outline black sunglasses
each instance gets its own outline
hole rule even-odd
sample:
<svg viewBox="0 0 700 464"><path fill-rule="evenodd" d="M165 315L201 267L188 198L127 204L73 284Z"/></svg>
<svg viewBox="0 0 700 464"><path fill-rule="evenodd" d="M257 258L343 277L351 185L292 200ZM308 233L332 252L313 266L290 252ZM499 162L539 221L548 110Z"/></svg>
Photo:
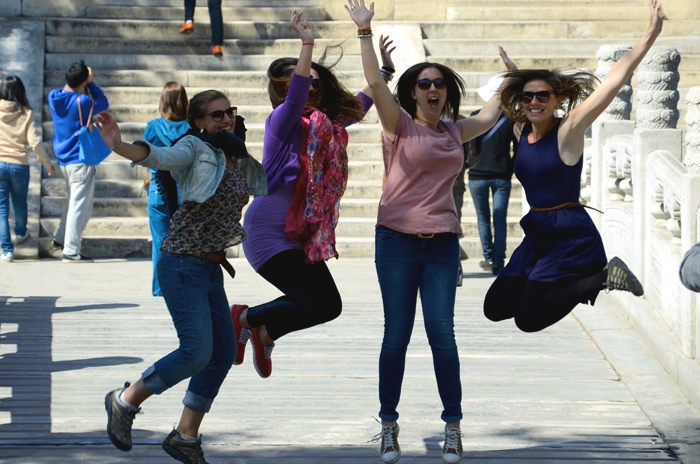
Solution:
<svg viewBox="0 0 700 464"><path fill-rule="evenodd" d="M426 79L421 79L416 82L416 85L422 90L429 90L433 84L436 89L442 89L446 88L447 84L446 80L442 79L443 78L439 78L434 80Z"/></svg>
<svg viewBox="0 0 700 464"><path fill-rule="evenodd" d="M214 121L218 122L223 119L225 114L229 116L230 119L234 119L237 114L237 107L230 107L225 110L216 110L209 113L205 116L211 116Z"/></svg>
<svg viewBox="0 0 700 464"><path fill-rule="evenodd" d="M523 103L531 103L535 97L540 103L545 103L550 99L550 94L555 93L552 91L539 91L537 92L521 92L520 95Z"/></svg>
<svg viewBox="0 0 700 464"><path fill-rule="evenodd" d="M311 85L313 89L319 89L322 85L322 80L319 78L315 78L311 80Z"/></svg>

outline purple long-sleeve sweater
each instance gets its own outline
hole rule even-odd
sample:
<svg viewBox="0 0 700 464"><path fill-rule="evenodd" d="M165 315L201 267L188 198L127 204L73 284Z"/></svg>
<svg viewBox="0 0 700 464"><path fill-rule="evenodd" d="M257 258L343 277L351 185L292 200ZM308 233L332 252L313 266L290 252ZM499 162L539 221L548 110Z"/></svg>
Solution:
<svg viewBox="0 0 700 464"><path fill-rule="evenodd" d="M302 142L302 114L306 105L312 78L303 77L293 74L286 101L273 110L266 122L264 139L262 164L268 176L268 195L255 197L247 209L243 224L247 238L243 245L245 256L256 272L268 260L280 252L291 249L303 249L303 242L290 239L284 231L287 210L293 198L299 167L299 153ZM361 91L358 96L366 113L374 102ZM341 124L346 127L356 122L341 120Z"/></svg>

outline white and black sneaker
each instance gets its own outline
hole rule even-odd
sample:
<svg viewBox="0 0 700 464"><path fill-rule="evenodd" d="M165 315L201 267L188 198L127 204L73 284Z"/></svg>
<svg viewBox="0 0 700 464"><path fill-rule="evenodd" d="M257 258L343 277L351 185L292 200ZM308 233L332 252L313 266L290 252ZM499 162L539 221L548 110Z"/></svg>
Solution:
<svg viewBox="0 0 700 464"><path fill-rule="evenodd" d="M86 256L81 254L73 255L62 254L62 261L65 263L88 263L93 262L93 258Z"/></svg>

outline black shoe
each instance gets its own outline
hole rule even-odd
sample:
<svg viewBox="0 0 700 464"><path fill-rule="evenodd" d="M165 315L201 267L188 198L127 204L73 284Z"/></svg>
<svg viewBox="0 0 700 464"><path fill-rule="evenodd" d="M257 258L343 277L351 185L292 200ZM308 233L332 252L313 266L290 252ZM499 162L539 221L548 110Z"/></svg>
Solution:
<svg viewBox="0 0 700 464"><path fill-rule="evenodd" d="M177 430L173 430L163 442L162 447L164 451L177 460L187 464L208 464L204 457L201 445L201 435L195 440L184 440L181 435Z"/></svg>
<svg viewBox="0 0 700 464"><path fill-rule="evenodd" d="M63 243L60 243L55 240L53 240L52 243L52 247L57 248L63 249L64 245Z"/></svg>
<svg viewBox="0 0 700 464"><path fill-rule="evenodd" d="M105 400L105 406L108 416L107 433L112 443L119 449L123 451L128 451L132 449L132 442L131 431L134 418L137 413L141 411L141 408L136 408L130 405L125 405L118 399L120 394L131 385L127 382L122 389L113 390L106 395Z"/></svg>
<svg viewBox="0 0 700 464"><path fill-rule="evenodd" d="M607 280L605 285L608 290L622 290L631 292L634 296L642 296L644 293L643 287L636 277L623 261L619 257L615 257L610 260L607 266L608 273Z"/></svg>
<svg viewBox="0 0 700 464"><path fill-rule="evenodd" d="M92 258L81 254L73 255L69 255L63 254L62 257L62 261L65 263L84 263L93 262Z"/></svg>

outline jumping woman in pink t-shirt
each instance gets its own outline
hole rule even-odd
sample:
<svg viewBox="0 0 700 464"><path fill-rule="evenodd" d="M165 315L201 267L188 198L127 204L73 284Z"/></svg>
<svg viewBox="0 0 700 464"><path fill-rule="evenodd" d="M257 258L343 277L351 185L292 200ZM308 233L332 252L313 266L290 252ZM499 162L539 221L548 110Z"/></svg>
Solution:
<svg viewBox="0 0 700 464"><path fill-rule="evenodd" d="M464 163L462 143L490 130L500 114L498 96L491 98L476 116L457 121L464 83L456 73L447 67L436 63L419 63L409 68L400 78L396 90L397 103L382 76L372 42L371 20L374 14L374 3L367 10L363 0L349 0L346 8L357 25L365 76L371 89L382 126L386 183L379 207L375 241L375 262L383 300L385 329L379 363L379 384L381 431L375 439L381 440L380 454L383 462L392 463L399 461L397 411L404 372L405 357L414 322L417 295L420 291L426 330L431 348L438 389L444 407L441 417L446 422L442 461L455 464L461 460L462 450L460 424L462 418L459 358L454 333L454 307L459 260L458 235L461 231L451 188Z"/></svg>

